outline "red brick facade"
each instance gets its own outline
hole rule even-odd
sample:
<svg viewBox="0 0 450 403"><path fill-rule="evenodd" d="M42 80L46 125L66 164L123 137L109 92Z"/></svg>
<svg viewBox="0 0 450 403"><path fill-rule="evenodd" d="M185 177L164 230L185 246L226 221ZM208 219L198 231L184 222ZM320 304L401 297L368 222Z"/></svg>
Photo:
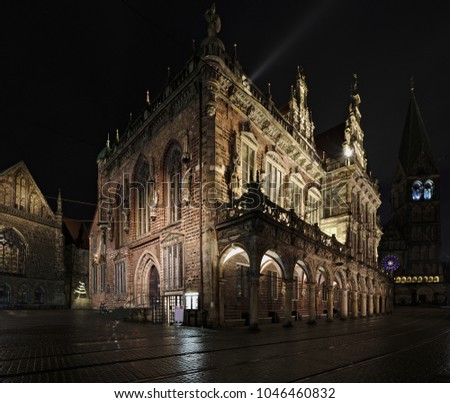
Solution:
<svg viewBox="0 0 450 403"><path fill-rule="evenodd" d="M303 72L299 69L287 111L283 113L246 78L238 61L227 55L214 27L210 25L207 38L202 42L200 52L191 58L183 71L170 81L160 97L147 104L144 111L100 153L98 160L98 208L91 233L90 292L94 306L145 308L147 317L159 313L165 322L175 321L175 306L184 306L184 322L218 325L246 322L254 327L262 317L289 322L292 317L306 316L312 321L325 312L331 320L333 311L346 318L347 312L364 316L374 312L373 303L383 312L390 309L390 284L376 265L376 249L381 233L375 218L380 202L376 185L367 173L362 142L363 134L359 124L359 96L355 90L344 139L355 154L341 161L324 149L318 149L315 144L314 127L307 104L307 89ZM334 196L334 191L344 192L343 203L336 213L325 214L324 193ZM355 299L347 298L349 291L356 295Z"/></svg>

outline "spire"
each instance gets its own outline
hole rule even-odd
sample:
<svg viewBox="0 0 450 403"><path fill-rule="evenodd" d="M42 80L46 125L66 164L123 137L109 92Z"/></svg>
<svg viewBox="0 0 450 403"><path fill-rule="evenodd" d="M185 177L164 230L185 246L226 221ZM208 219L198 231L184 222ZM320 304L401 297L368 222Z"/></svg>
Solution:
<svg viewBox="0 0 450 403"><path fill-rule="evenodd" d="M56 214L61 216L62 214L62 203L61 190L60 187L58 191L57 204L57 209Z"/></svg>
<svg viewBox="0 0 450 403"><path fill-rule="evenodd" d="M149 105L150 105L150 97L149 90L147 90L146 95L146 104Z"/></svg>
<svg viewBox="0 0 450 403"><path fill-rule="evenodd" d="M109 151L110 147L110 136L108 132L106 144L106 147Z"/></svg>
<svg viewBox="0 0 450 403"><path fill-rule="evenodd" d="M411 76L410 81L410 88L412 95L414 92L414 76Z"/></svg>
<svg viewBox="0 0 450 403"><path fill-rule="evenodd" d="M118 144L120 142L119 131L120 130L116 129L116 143Z"/></svg>
<svg viewBox="0 0 450 403"><path fill-rule="evenodd" d="M414 84L411 80L411 96L400 146L399 157L400 162L406 174L409 175L413 174L414 167L419 160L423 160L425 158L433 172L427 172L430 173L438 173L437 165L432 150L431 145L414 93Z"/></svg>

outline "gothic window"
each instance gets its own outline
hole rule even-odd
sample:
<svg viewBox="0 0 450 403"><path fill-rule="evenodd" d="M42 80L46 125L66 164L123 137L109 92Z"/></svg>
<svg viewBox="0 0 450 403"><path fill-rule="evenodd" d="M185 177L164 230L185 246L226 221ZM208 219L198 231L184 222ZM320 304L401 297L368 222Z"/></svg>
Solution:
<svg viewBox="0 0 450 403"><path fill-rule="evenodd" d="M417 201L421 199L423 195L424 189L424 187L421 181L417 180L413 182L412 186L412 190L411 197L412 195L412 200Z"/></svg>
<svg viewBox="0 0 450 403"><path fill-rule="evenodd" d="M247 275L247 267L243 265L239 264L237 265L236 276L236 294L238 298L245 298L248 296Z"/></svg>
<svg viewBox="0 0 450 403"><path fill-rule="evenodd" d="M115 268L114 272L115 278L115 294L120 295L122 295L126 293L126 268L125 261L122 260L115 263Z"/></svg>
<svg viewBox="0 0 450 403"><path fill-rule="evenodd" d="M164 275L165 289L168 290L180 289L183 288L184 281L183 280L183 246L182 242L173 242L163 247L164 265Z"/></svg>
<svg viewBox="0 0 450 403"><path fill-rule="evenodd" d="M269 298L273 299L277 299L278 297L278 273L275 271L269 271L267 274L268 295Z"/></svg>
<svg viewBox="0 0 450 403"><path fill-rule="evenodd" d="M122 196L123 189L121 185L119 185L116 190L115 204L114 209L115 207L115 218L117 231L116 232L116 248L119 248L123 244L124 240L124 229L126 224L125 219L126 221L126 216L124 213L124 208Z"/></svg>
<svg viewBox="0 0 450 403"><path fill-rule="evenodd" d="M15 194L16 198L15 207L22 210L25 210L26 196L26 184L25 179L22 173L19 173L16 177L16 181Z"/></svg>
<svg viewBox="0 0 450 403"><path fill-rule="evenodd" d="M19 287L17 297L19 305L20 304L28 304L28 301L29 295L27 286L24 283L23 285Z"/></svg>
<svg viewBox="0 0 450 403"><path fill-rule="evenodd" d="M92 294L96 294L98 290L98 268L97 263L94 262L92 265Z"/></svg>
<svg viewBox="0 0 450 403"><path fill-rule="evenodd" d="M283 168L273 160L268 158L266 168L265 187L266 194L270 200L278 204L282 205L282 186L283 172Z"/></svg>
<svg viewBox="0 0 450 403"><path fill-rule="evenodd" d="M303 217L303 187L299 185L296 181L292 181L292 198L293 208L298 217Z"/></svg>
<svg viewBox="0 0 450 403"><path fill-rule="evenodd" d="M241 158L242 170L242 184L243 186L247 184L255 179L256 154L257 147L253 144L248 141L242 141L242 154Z"/></svg>
<svg viewBox="0 0 450 403"><path fill-rule="evenodd" d="M168 213L168 218L169 224L177 222L181 219L181 202L182 198L181 191L182 191L181 180L182 169L181 164L181 151L179 147L174 145L169 151L166 163L166 172L167 186L166 197Z"/></svg>
<svg viewBox="0 0 450 403"><path fill-rule="evenodd" d="M147 193L149 178L149 164L146 158L141 155L136 164L134 176L134 182L131 186L136 190L135 202L136 226L137 236L141 236L148 232L148 214Z"/></svg>
<svg viewBox="0 0 450 403"><path fill-rule="evenodd" d="M0 232L0 272L3 272L17 274L23 274L25 267L25 244L17 232L12 229L7 229Z"/></svg>
<svg viewBox="0 0 450 403"><path fill-rule="evenodd" d="M4 285L0 286L0 306L2 305L6 305L11 303L11 287L9 286L10 285L5 283Z"/></svg>
<svg viewBox="0 0 450 403"><path fill-rule="evenodd" d="M40 211L39 200L36 194L33 193L30 197L29 208L29 212L34 215L39 215Z"/></svg>
<svg viewBox="0 0 450 403"><path fill-rule="evenodd" d="M306 221L311 224L319 223L321 199L320 193L317 189L309 188L306 209Z"/></svg>
<svg viewBox="0 0 450 403"><path fill-rule="evenodd" d="M39 304L44 304L45 302L45 289L41 286L35 289L34 302L34 303Z"/></svg>
<svg viewBox="0 0 450 403"><path fill-rule="evenodd" d="M0 204L7 205L5 206L10 206L11 204L11 194L9 185L5 183L6 184L0 184Z"/></svg>
<svg viewBox="0 0 450 403"><path fill-rule="evenodd" d="M106 264L103 260L100 265L100 292L102 293L106 292ZM96 284L96 288L97 290L97 286ZM96 282L97 284L97 279ZM97 274L96 275L97 277Z"/></svg>
<svg viewBox="0 0 450 403"><path fill-rule="evenodd" d="M432 180L429 179L425 181L423 192L424 198L424 200L431 200L433 196L434 192L434 184Z"/></svg>

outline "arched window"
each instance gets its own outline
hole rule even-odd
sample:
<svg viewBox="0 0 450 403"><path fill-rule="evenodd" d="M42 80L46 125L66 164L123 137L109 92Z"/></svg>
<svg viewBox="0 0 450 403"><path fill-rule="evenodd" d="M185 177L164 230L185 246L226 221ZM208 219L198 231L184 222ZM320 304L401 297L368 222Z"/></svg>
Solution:
<svg viewBox="0 0 450 403"><path fill-rule="evenodd" d="M432 180L429 179L425 181L423 192L424 198L424 200L431 200L434 194L434 184Z"/></svg>
<svg viewBox="0 0 450 403"><path fill-rule="evenodd" d="M23 274L25 267L25 245L19 234L13 229L10 228L0 231L0 272L19 274Z"/></svg>
<svg viewBox="0 0 450 403"><path fill-rule="evenodd" d="M39 215L40 208L39 204L39 200L36 194L33 193L30 197L29 210L30 213L34 215Z"/></svg>
<svg viewBox="0 0 450 403"><path fill-rule="evenodd" d="M417 201L421 199L423 195L424 187L421 181L417 180L413 182L412 187L412 195L411 193L412 200Z"/></svg>
<svg viewBox="0 0 450 403"><path fill-rule="evenodd" d="M149 164L147 159L142 154L136 163L134 175L134 182L130 185L130 189L135 189L136 191L135 195L136 223L137 236L141 236L149 231L148 213L147 193L149 178Z"/></svg>
<svg viewBox="0 0 450 403"><path fill-rule="evenodd" d="M35 289L35 294L34 298L35 298L34 302L37 304L44 304L45 302L45 289L41 286L40 286Z"/></svg>
<svg viewBox="0 0 450 403"><path fill-rule="evenodd" d="M19 287L17 298L19 304L28 304L28 297L29 297L28 293L28 289L26 285L24 283L23 285Z"/></svg>
<svg viewBox="0 0 450 403"><path fill-rule="evenodd" d="M6 283L1 286L0 287L0 306L5 305L9 305L11 302L11 288L8 283L7 285Z"/></svg>
<svg viewBox="0 0 450 403"><path fill-rule="evenodd" d="M15 194L16 198L15 207L22 210L25 210L25 206L26 202L25 198L26 196L26 184L25 179L22 173L19 173L16 177L16 183Z"/></svg>
<svg viewBox="0 0 450 403"><path fill-rule="evenodd" d="M166 195L166 204L168 211L168 219L169 223L175 223L181 219L181 149L177 146L172 146L168 154L166 162L166 184L167 188Z"/></svg>
<svg viewBox="0 0 450 403"><path fill-rule="evenodd" d="M0 204L7 205L5 206L10 206L11 202L11 197L10 186L7 184L0 184Z"/></svg>

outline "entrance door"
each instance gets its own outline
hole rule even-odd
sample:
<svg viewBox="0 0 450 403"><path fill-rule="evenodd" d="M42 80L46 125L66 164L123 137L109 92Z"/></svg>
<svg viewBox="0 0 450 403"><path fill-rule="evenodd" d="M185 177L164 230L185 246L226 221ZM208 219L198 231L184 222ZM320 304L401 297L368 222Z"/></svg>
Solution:
<svg viewBox="0 0 450 403"><path fill-rule="evenodd" d="M151 319L152 323L163 323L163 318L164 314L163 310L163 306L161 302L160 287L160 280L159 273L155 265L153 265L150 271L150 279L149 296L150 300L149 304L151 311Z"/></svg>

